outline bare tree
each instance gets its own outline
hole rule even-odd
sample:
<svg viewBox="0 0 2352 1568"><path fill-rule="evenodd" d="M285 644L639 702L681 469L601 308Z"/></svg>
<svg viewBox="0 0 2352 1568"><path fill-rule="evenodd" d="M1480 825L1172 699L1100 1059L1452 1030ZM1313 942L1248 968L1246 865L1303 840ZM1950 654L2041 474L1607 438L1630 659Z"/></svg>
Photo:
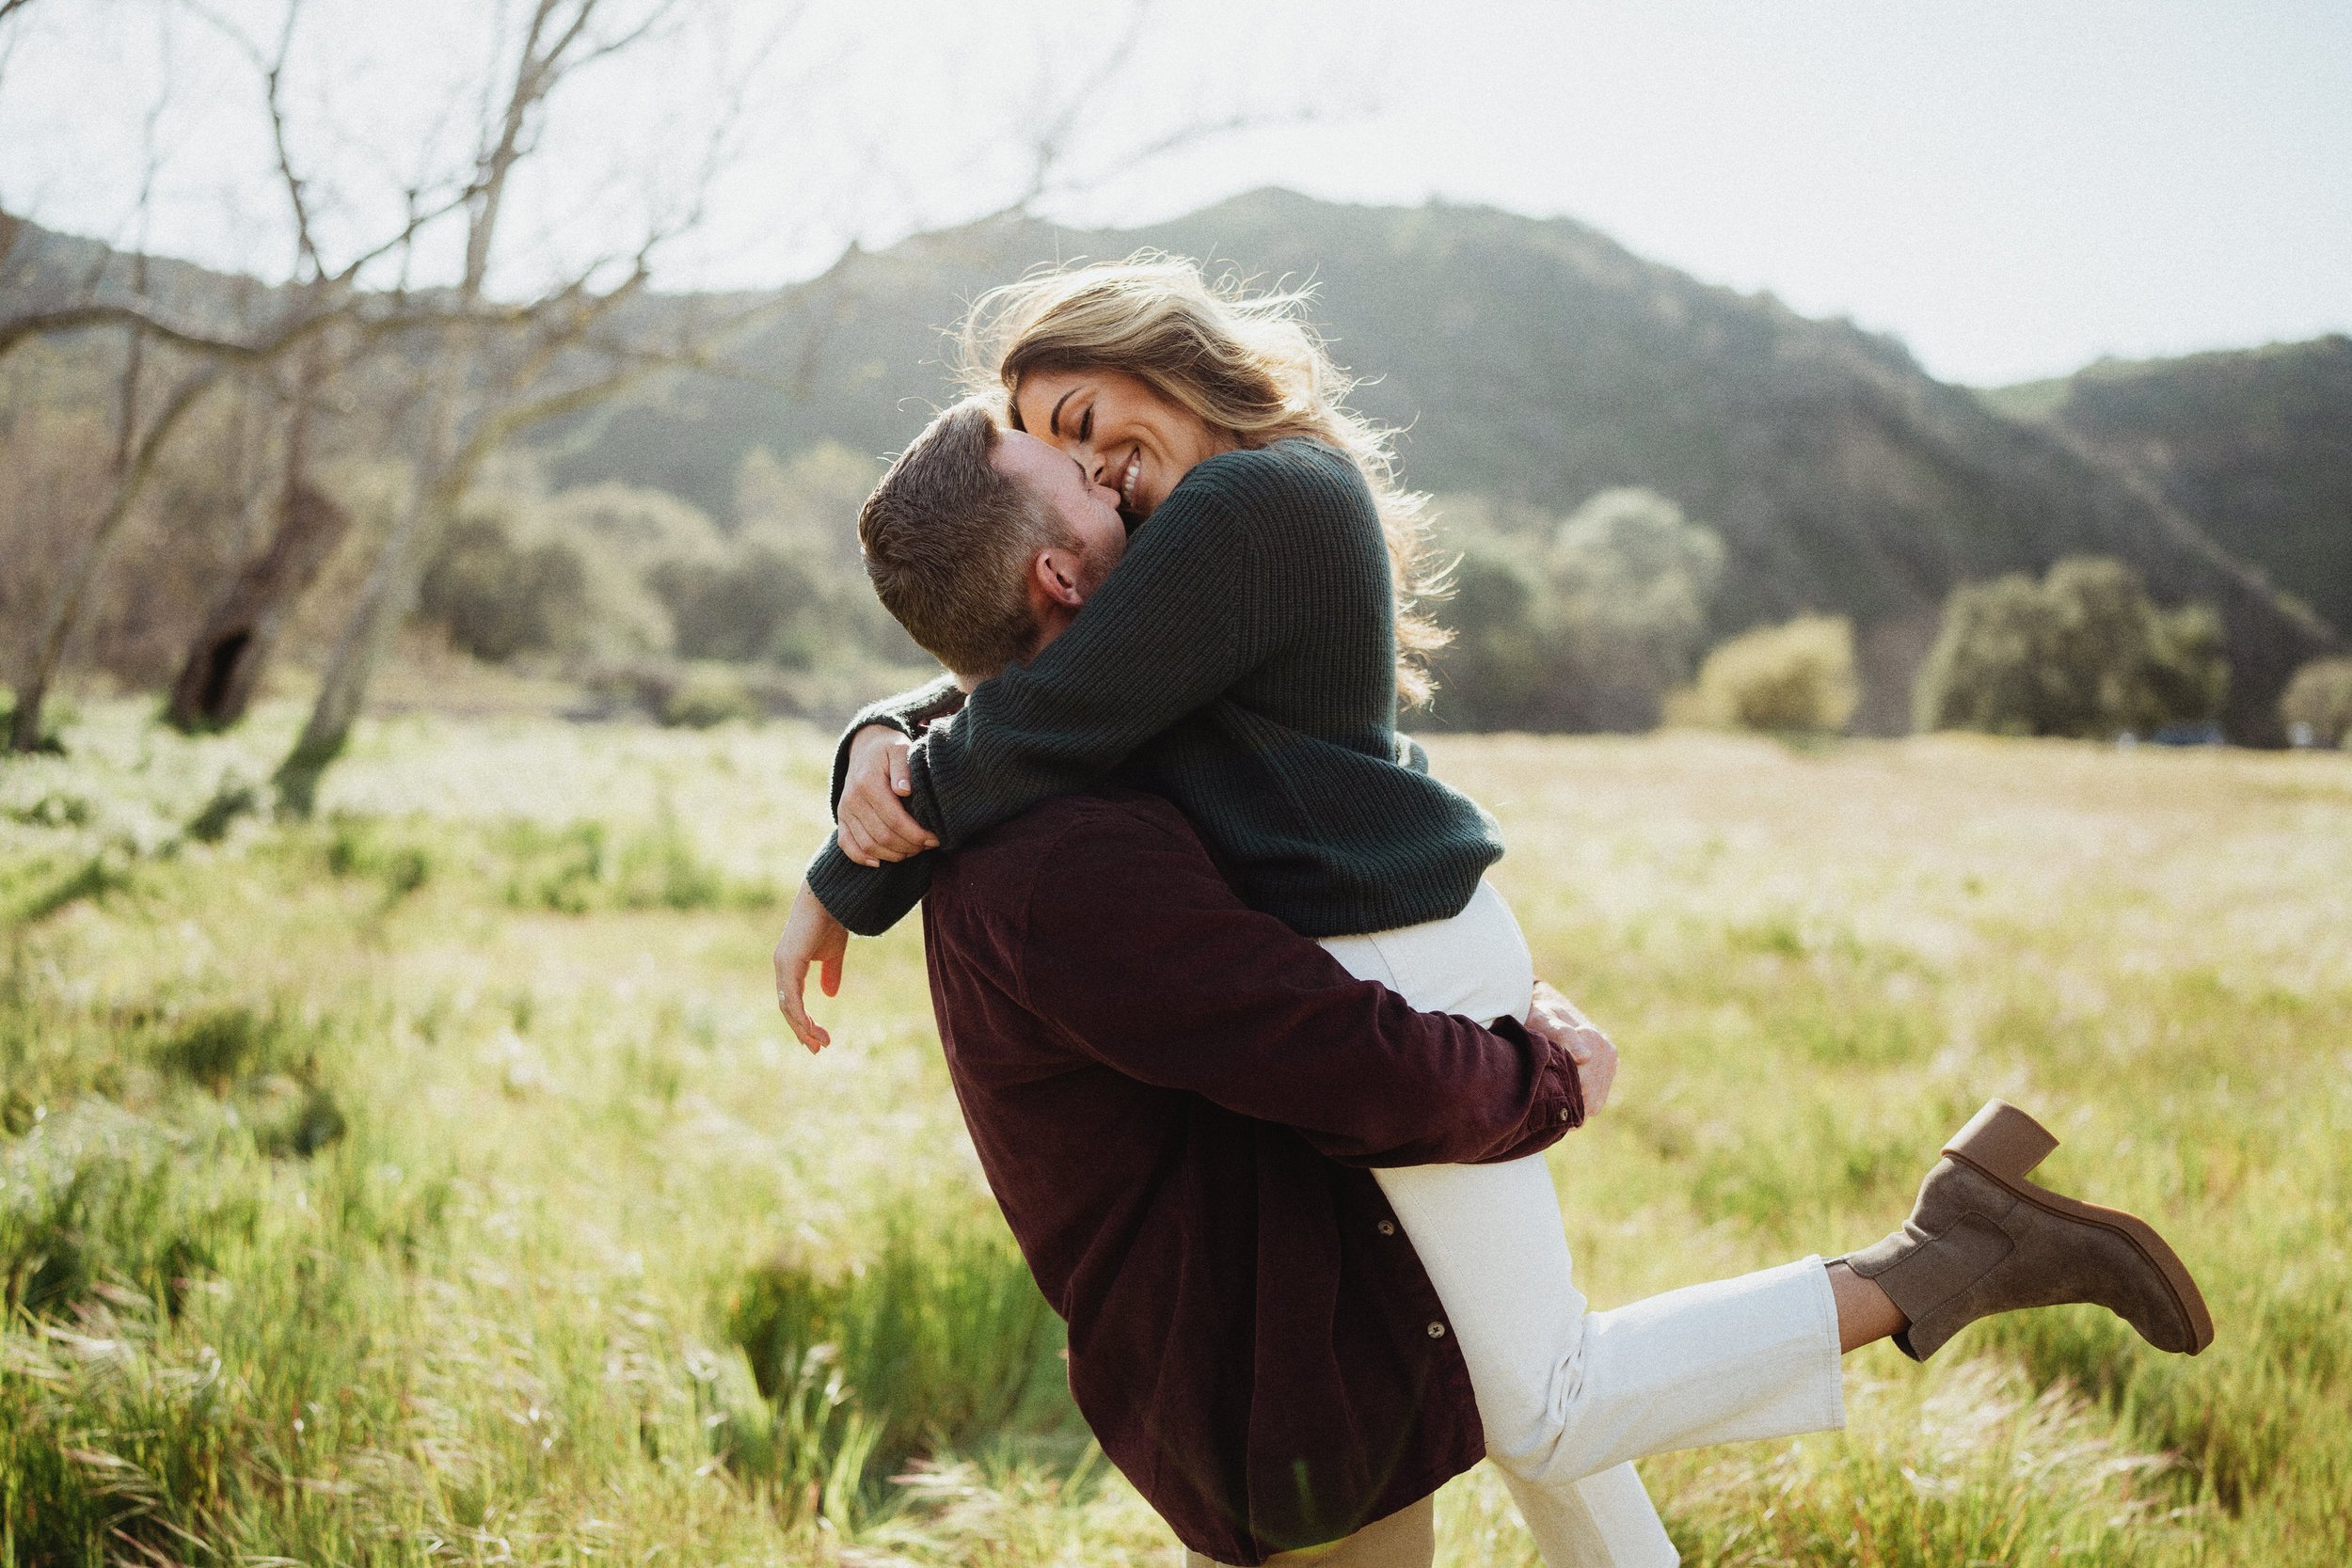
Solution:
<svg viewBox="0 0 2352 1568"><path fill-rule="evenodd" d="M144 231L160 164L157 135L165 102L160 97L148 113L145 169L137 202L142 242L132 257L130 285L134 305L127 310L121 367L116 383L115 440L108 467L109 499L67 565L18 677L10 721L9 750L22 752L41 747L44 705L108 548L144 494L174 433L220 379L220 363L200 360L183 371L150 411L151 335L142 315L150 293L150 265Z"/></svg>
<svg viewBox="0 0 2352 1568"><path fill-rule="evenodd" d="M412 475L403 502L376 539L354 604L330 651L309 722L276 776L281 810L307 813L323 773L345 747L377 670L450 519L490 454L522 430L604 401L645 376L719 365L722 345L784 302L778 296L739 309L645 300L658 252L694 228L733 147L733 117L759 62L740 61L733 105L719 103L701 168L677 181L617 248L552 271L516 233L513 190L542 145L562 87L586 68L654 43L700 0L530 0L497 14L513 31L495 42L470 111L451 111L474 127L456 163L427 164L402 185L403 216L362 242L331 246L320 219L355 210L326 165L305 166L305 139L290 109L304 66L294 49L307 0L286 0L275 40L258 43L202 0L173 0L227 36L254 68L295 256L289 283L269 292L260 321L234 328L174 318L145 297L90 289L69 305L0 320L0 356L30 340L110 327L124 332L135 355L164 354L197 368L120 444L123 483L77 560L45 624L41 677L17 713L18 735L38 735L40 699L79 620L87 586L187 409L226 376L278 388L286 422L270 537L235 568L182 665L170 710L173 722L199 728L233 722L255 687L288 614L349 527L310 470L343 386L364 377L361 403L391 423L366 444L405 453ZM1087 107L1136 49L1152 0L1134 0L1102 60L1041 72L1037 104L1024 121L1010 194L991 218L1025 214L1074 187L1066 167ZM1304 113L1208 118L1128 153L1120 171L1202 137ZM438 288L410 285L418 256L451 229L457 276ZM530 298L497 298L493 288L528 271L543 279ZM790 21L777 20L766 46L775 49Z"/></svg>
<svg viewBox="0 0 2352 1568"><path fill-rule="evenodd" d="M245 329L171 320L148 294L145 247L133 256L129 291L106 287L104 255L74 303L0 319L0 356L28 341L117 328L125 339L109 501L84 535L46 606L17 685L9 744L19 751L40 745L43 705L113 543L135 512L170 442L198 404L234 370L274 374L280 362L298 357L278 533L222 594L183 667L174 720L198 725L230 721L256 684L286 612L319 569L347 521L308 473L316 413L339 374L375 350L421 339L429 345L420 499L394 528L335 662L300 756L316 753L343 701L363 690L381 644L381 608L405 612L401 582L413 578L415 524L446 509L488 449L454 422L465 382L484 341L517 336L533 344L536 373L644 286L653 236L614 283L596 286L607 261L520 304L490 303L485 293L495 237L514 167L534 147L540 109L569 71L643 40L676 1L660 0L619 32L598 36L590 24L613 0L540 0L500 110L469 167L450 181L421 180L407 190L403 221L330 266L316 222L318 190L298 159L287 103L302 0L289 0L274 48L265 51L230 23L191 4L256 66L296 253L294 277L267 323ZM437 223L462 214L468 230L464 276L456 290L371 293L360 282L371 268L413 247ZM158 350L190 369L150 412L151 356ZM530 410L506 409L494 425L501 436L526 421ZM156 164L151 114L149 172L137 211L147 211ZM578 405L584 393L576 386L547 406L547 414Z"/></svg>
<svg viewBox="0 0 2352 1568"><path fill-rule="evenodd" d="M167 721L186 733L228 728L243 720L290 614L350 530L351 515L313 481L310 470L314 431L328 373L326 350L314 339L295 375L272 537L233 576L192 642L165 711Z"/></svg>
<svg viewBox="0 0 2352 1568"><path fill-rule="evenodd" d="M487 457L522 428L602 401L635 380L692 356L702 343L649 341L612 328L618 315L645 289L656 250L700 219L691 201L666 222L652 222L629 255L599 258L574 270L515 331L492 338L472 320L485 305L516 172L539 144L550 100L569 76L599 60L626 53L649 39L674 7L663 0L608 32L598 25L620 8L611 0L532 0L518 45L500 90L485 99L463 208L464 251L452 320L440 332L422 379L414 483L387 532L326 665L309 721L275 778L281 812L308 815L321 776L346 746L383 654L411 609L433 547Z"/></svg>

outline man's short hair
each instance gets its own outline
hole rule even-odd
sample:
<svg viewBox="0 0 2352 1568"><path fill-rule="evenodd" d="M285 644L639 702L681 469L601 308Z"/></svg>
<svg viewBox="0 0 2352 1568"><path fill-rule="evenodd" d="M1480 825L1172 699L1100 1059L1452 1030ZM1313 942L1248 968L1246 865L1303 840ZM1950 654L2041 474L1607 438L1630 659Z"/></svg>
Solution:
<svg viewBox="0 0 2352 1568"><path fill-rule="evenodd" d="M1042 503L998 471L990 460L1003 435L988 406L971 399L941 413L899 455L860 510L858 528L866 566L880 599L917 642L955 673L984 678L1028 656L1039 635L1025 582L1037 550L1072 545L1070 531Z"/></svg>

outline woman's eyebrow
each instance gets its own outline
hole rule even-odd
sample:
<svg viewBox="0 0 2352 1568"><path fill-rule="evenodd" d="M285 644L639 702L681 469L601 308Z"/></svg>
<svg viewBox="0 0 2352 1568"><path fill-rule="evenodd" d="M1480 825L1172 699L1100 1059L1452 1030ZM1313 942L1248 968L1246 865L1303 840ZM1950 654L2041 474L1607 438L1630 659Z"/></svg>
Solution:
<svg viewBox="0 0 2352 1568"><path fill-rule="evenodd" d="M1058 425L1059 415L1062 407L1075 392L1079 388L1073 387L1064 392L1055 404L1049 416L1049 433L1057 437L1059 434Z"/></svg>

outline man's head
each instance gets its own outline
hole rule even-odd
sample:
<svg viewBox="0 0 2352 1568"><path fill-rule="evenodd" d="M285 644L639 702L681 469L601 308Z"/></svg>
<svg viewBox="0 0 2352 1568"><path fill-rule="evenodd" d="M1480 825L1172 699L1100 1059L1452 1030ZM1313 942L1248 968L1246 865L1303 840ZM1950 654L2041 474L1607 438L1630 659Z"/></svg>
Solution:
<svg viewBox="0 0 2352 1568"><path fill-rule="evenodd" d="M868 573L883 604L919 643L967 682L987 678L1009 663L1026 660L1062 629L1118 562L1126 541L1115 491L1091 483L1076 463L1042 440L1000 428L986 405L975 401L955 405L935 419L898 457L861 510L858 528Z"/></svg>

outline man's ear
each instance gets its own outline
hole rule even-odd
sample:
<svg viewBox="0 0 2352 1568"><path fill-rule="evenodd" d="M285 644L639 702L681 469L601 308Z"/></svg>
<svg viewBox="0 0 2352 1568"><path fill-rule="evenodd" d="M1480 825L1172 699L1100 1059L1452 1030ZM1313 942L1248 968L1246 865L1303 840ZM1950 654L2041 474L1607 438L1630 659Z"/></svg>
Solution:
<svg viewBox="0 0 2352 1568"><path fill-rule="evenodd" d="M1050 602L1074 610L1084 604L1086 596L1077 575L1078 562L1074 552L1066 549L1049 548L1038 552L1032 562L1031 589Z"/></svg>

